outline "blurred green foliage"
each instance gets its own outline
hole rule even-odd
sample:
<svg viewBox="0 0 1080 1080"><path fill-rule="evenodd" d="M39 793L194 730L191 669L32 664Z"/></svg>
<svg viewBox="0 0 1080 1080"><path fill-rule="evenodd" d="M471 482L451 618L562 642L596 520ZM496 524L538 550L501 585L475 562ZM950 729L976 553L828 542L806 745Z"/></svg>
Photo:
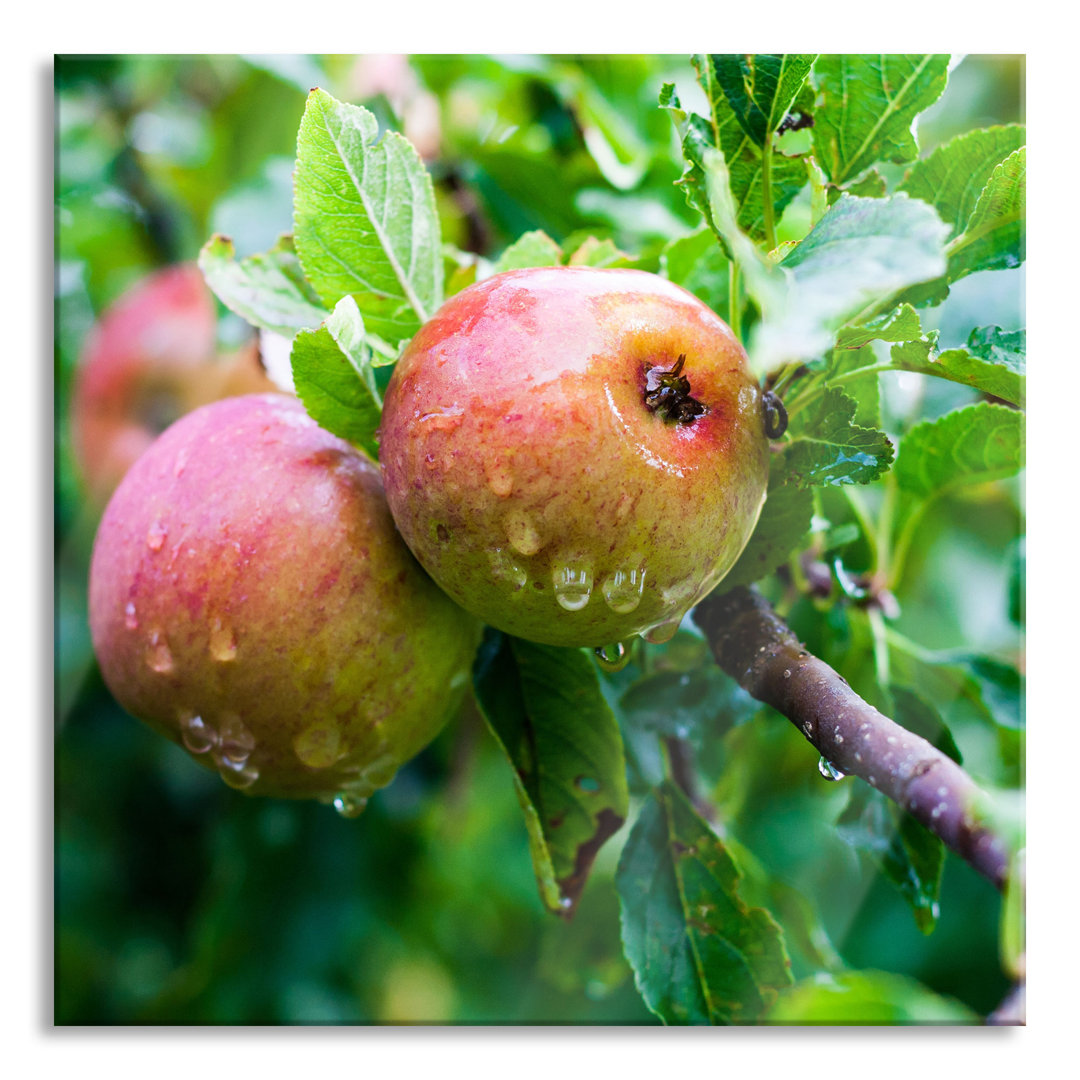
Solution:
<svg viewBox="0 0 1080 1080"><path fill-rule="evenodd" d="M96 512L84 499L70 444L68 409L82 343L95 318L130 285L156 267L193 259L211 231L229 234L241 255L263 250L291 226L292 162L307 89L318 84L343 100L361 102L418 146L434 179L445 241L491 259L527 230L543 229L569 252L590 233L658 268L665 243L695 234L669 256L702 259L699 221L674 183L682 171L674 128L656 102L661 84L674 81L684 105L699 107L693 72L685 57L350 57L123 56L58 58L56 65L56 479L55 1019L58 1024L653 1023L622 954L614 873L626 828L602 850L573 922L544 913L532 871L523 821L505 762L471 706L353 822L322 806L240 797L116 707L95 668L86 625L85 585ZM843 964L904 974L984 1015L1009 987L998 958L1000 896L956 857L946 861L937 929L924 936L903 897L835 828L849 797L845 784L824 783L799 733L777 715L733 695L692 634L682 634L653 661L710 688L685 700L689 712L720 702L705 718L707 773L720 778L712 794L745 876L744 894L782 918L796 979ZM1019 658L1018 561L1024 491L1013 481L941 498L924 520L897 591L901 643ZM970 127L1023 120L1023 58L971 56L958 64L943 99L919 120L922 153ZM786 612L794 631L870 700L885 706L866 613L834 597L829 603L803 598ZM1024 326L1022 269L971 275L924 318L946 346L963 342L978 310L1010 330ZM988 723L971 697L958 692L940 706L969 772L990 788L1016 785L1022 768L1017 734ZM976 400L974 392L950 383L904 376L882 382L882 412L889 431ZM650 776L631 728L661 724L645 699L624 703L632 781ZM839 538L858 516L835 488L822 490L822 509ZM827 556L855 575L869 563L857 528ZM800 196L780 222L779 239L803 235L809 206ZM721 308L727 283L711 282L703 261L701 289ZM243 328L220 308L222 344L239 341ZM633 669L605 681L614 700L628 685Z"/></svg>

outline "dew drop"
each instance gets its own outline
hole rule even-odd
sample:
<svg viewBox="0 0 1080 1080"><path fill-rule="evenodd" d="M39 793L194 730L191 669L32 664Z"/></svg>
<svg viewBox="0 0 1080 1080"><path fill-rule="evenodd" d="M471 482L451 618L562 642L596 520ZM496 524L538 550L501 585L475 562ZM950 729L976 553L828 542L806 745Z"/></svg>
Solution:
<svg viewBox="0 0 1080 1080"><path fill-rule="evenodd" d="M182 716L180 722L182 743L191 753L198 754L206 753L215 747L218 742L218 734L212 726L206 723L201 716L192 714Z"/></svg>
<svg viewBox="0 0 1080 1080"><path fill-rule="evenodd" d="M488 554L493 577L497 580L509 582L517 589L523 588L527 581L527 572L502 548L496 548Z"/></svg>
<svg viewBox="0 0 1080 1080"><path fill-rule="evenodd" d="M150 550L156 552L162 548L168 533L160 521L155 521L150 527L147 533L146 540L147 545Z"/></svg>
<svg viewBox="0 0 1080 1080"><path fill-rule="evenodd" d="M222 757L217 760L219 774L229 787L240 790L250 787L259 778L259 770L253 763L246 761L232 763L226 758Z"/></svg>
<svg viewBox="0 0 1080 1080"><path fill-rule="evenodd" d="M552 574L555 596L560 606L569 611L581 610L587 605L591 597L593 581L591 569L584 567L574 567L569 565L555 566Z"/></svg>
<svg viewBox="0 0 1080 1080"><path fill-rule="evenodd" d="M535 554L543 547L543 540L528 514L521 510L512 510L504 520L504 528L511 547L520 554L528 556Z"/></svg>
<svg viewBox="0 0 1080 1080"><path fill-rule="evenodd" d="M178 453L174 467L174 477L179 478L182 474L186 466L188 459L188 450L185 448Z"/></svg>
<svg viewBox="0 0 1080 1080"><path fill-rule="evenodd" d="M315 769L327 768L339 760L342 755L339 732L336 727L328 724L312 724L293 739L293 748L298 760L303 764Z"/></svg>
<svg viewBox="0 0 1080 1080"><path fill-rule="evenodd" d="M431 429L443 431L452 431L461 425L464 411L461 407L451 406L442 406L419 417L419 422Z"/></svg>
<svg viewBox="0 0 1080 1080"><path fill-rule="evenodd" d="M245 764L256 746L256 741L253 735L237 717L231 715L222 725L220 735L220 742L219 751L222 761L234 767Z"/></svg>
<svg viewBox="0 0 1080 1080"><path fill-rule="evenodd" d="M133 602L129 601L125 608L125 625L127 629L134 630L138 628L138 620L135 606Z"/></svg>
<svg viewBox="0 0 1080 1080"><path fill-rule="evenodd" d="M819 758L818 767L819 772L824 779L831 782L839 781L844 778L846 774L841 771L832 763L823 756Z"/></svg>
<svg viewBox="0 0 1080 1080"><path fill-rule="evenodd" d="M580 775L574 779L575 784L580 790L589 794L596 794L600 789L600 783L595 778L583 775Z"/></svg>
<svg viewBox="0 0 1080 1080"><path fill-rule="evenodd" d="M227 662L235 659L237 652L237 645L233 629L219 617L215 617L211 623L209 648L212 657L219 662Z"/></svg>
<svg viewBox="0 0 1080 1080"><path fill-rule="evenodd" d="M640 635L648 642L654 644L663 644L672 639L679 628L681 621L681 616L652 626Z"/></svg>
<svg viewBox="0 0 1080 1080"><path fill-rule="evenodd" d="M150 635L146 656L147 665L154 671L161 674L167 674L173 671L174 661L166 640L159 630L153 630Z"/></svg>
<svg viewBox="0 0 1080 1080"><path fill-rule="evenodd" d="M643 568L628 569L618 569L603 582L602 589L605 601L614 612L624 614L634 611L640 603L644 584L645 572Z"/></svg>
<svg viewBox="0 0 1080 1080"><path fill-rule="evenodd" d="M386 786L392 781L398 771L398 762L393 756L388 754L377 759L362 772L363 783L373 791Z"/></svg>
<svg viewBox="0 0 1080 1080"><path fill-rule="evenodd" d="M630 660L630 651L623 642L616 643L596 648L594 652L598 665L604 670L610 672L617 672L626 667Z"/></svg>
<svg viewBox="0 0 1080 1080"><path fill-rule="evenodd" d="M490 461L485 461L484 468L488 486L493 493L500 497L506 497L510 495L513 489L513 477L509 468L497 458Z"/></svg>
<svg viewBox="0 0 1080 1080"><path fill-rule="evenodd" d="M358 818L367 805L367 798L358 797L346 792L342 792L334 797L332 806L341 817L351 819Z"/></svg>

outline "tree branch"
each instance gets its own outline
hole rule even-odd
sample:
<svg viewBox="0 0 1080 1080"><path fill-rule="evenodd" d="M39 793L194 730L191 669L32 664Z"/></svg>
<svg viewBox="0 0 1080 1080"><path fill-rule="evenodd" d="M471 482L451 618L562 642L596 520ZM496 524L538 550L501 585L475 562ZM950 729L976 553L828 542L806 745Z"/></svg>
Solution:
<svg viewBox="0 0 1080 1080"><path fill-rule="evenodd" d="M718 664L751 695L774 708L793 722L823 757L844 773L861 777L912 815L1000 889L1005 883L1009 854L1006 844L981 817L987 797L958 765L919 736L910 733L863 700L835 670L809 654L764 598L742 586L722 595L712 595L696 607L695 622L706 635Z"/></svg>

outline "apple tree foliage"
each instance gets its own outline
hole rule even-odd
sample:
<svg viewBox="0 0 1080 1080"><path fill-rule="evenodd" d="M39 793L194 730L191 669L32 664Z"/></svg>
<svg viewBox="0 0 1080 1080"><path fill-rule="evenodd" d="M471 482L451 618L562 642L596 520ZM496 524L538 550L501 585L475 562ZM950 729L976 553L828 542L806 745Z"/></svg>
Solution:
<svg viewBox="0 0 1080 1080"><path fill-rule="evenodd" d="M197 256L207 282L227 308L262 333L289 339L292 386L316 421L377 459L380 409L389 369L445 297L502 269L549 265L640 267L669 277L721 313L745 342L755 372L784 402L787 431L773 443L768 499L753 538L720 589L756 584L811 650L834 666L868 702L964 764L992 798L1000 825L1019 847L1022 824L1011 807L1023 780L1022 506L1017 479L1024 463L1025 330L1002 325L970 281L983 282L1024 263L1025 130L1018 122L952 133L927 152L920 119L946 101L952 65L946 55L696 55L662 65L624 57L624 64L545 57L416 59L414 68L444 107L443 147L426 157L396 128L406 126L384 98L360 106L317 88L306 96L295 145L291 222L263 249L238 254L233 239L216 233ZM590 885L618 924L622 958L579 940L592 975L577 983L601 998L630 971L643 1005L663 1023L979 1022L1019 974L1022 907L1010 900L999 915L995 893L945 850L939 838L861 781L818 763L786 721L751 698L715 662L691 615L665 645L634 642L621 669L588 651L548 648L487 631L474 667L473 709L500 757L524 827L540 902L554 919L535 961L540 971L559 968L551 954L591 927ZM948 976L964 938L965 908L992 907L987 934L978 943L998 999L974 998ZM1001 632L969 646L970 611L998 607L989 618ZM941 615L959 589L985 589L982 605L960 604L967 622ZM480 87L477 122L455 118L463 87ZM878 929L860 902L868 891L884 915ZM910 943L915 966L889 946L890 935ZM968 557L982 578L956 569Z"/></svg>

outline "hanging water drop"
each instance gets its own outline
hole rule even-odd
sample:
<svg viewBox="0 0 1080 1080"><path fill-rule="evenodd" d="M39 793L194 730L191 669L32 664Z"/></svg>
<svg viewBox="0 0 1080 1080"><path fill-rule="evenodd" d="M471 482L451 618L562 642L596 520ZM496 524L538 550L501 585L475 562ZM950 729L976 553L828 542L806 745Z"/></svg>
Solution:
<svg viewBox="0 0 1080 1080"><path fill-rule="evenodd" d="M351 819L358 817L366 807L368 799L357 797L346 792L342 792L333 798L333 807L340 816Z"/></svg>
<svg viewBox="0 0 1080 1080"><path fill-rule="evenodd" d="M217 761L219 774L223 780L229 787L240 790L250 787L259 778L259 770L252 762L246 761L234 763L224 757L219 757Z"/></svg>
<svg viewBox="0 0 1080 1080"><path fill-rule="evenodd" d="M621 614L629 613L635 610L640 602L644 585L645 570L635 568L627 570L621 569L617 570L604 581L602 588L605 601L614 612Z"/></svg>
<svg viewBox="0 0 1080 1080"><path fill-rule="evenodd" d="M569 611L576 611L586 607L591 597L593 580L591 570L587 567L575 567L570 565L556 566L553 572L553 585L556 598L561 607Z"/></svg>
<svg viewBox="0 0 1080 1080"><path fill-rule="evenodd" d="M247 761L256 745L254 736L237 717L229 717L221 727L220 738L220 756L229 765L234 767L242 765Z"/></svg>
<svg viewBox="0 0 1080 1080"><path fill-rule="evenodd" d="M671 640L679 628L681 621L681 616L655 625L642 632L641 636L648 642L654 644L661 644Z"/></svg>
<svg viewBox="0 0 1080 1080"><path fill-rule="evenodd" d="M192 714L182 717L180 722L182 743L191 753L198 754L206 753L215 747L218 742L218 735L214 728L205 722L201 716Z"/></svg>
<svg viewBox="0 0 1080 1080"><path fill-rule="evenodd" d="M611 645L595 648L594 653L599 667L605 671L615 673L626 667L630 660L630 651L624 643L618 642Z"/></svg>
<svg viewBox="0 0 1080 1080"><path fill-rule="evenodd" d="M823 779L833 782L843 779L846 775L832 763L823 756L821 756L818 763L818 769Z"/></svg>

